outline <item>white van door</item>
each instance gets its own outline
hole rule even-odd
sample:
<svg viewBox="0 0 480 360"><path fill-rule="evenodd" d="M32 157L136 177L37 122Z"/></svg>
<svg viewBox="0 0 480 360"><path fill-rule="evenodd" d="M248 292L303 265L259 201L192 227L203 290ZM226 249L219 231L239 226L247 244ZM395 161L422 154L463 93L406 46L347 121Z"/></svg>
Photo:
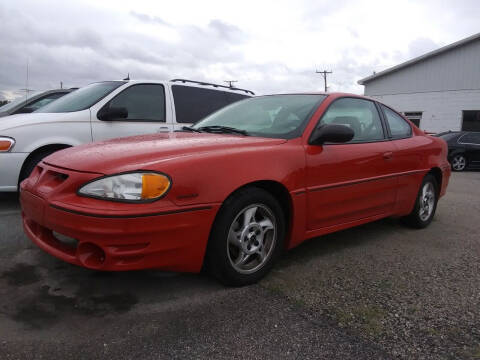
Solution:
<svg viewBox="0 0 480 360"><path fill-rule="evenodd" d="M99 141L113 138L155 133L173 131L173 124L171 107L166 99L170 98L169 89L162 84L158 83L132 83L131 85L123 89L105 103L104 101L91 108L91 114L92 136L94 141Z"/></svg>

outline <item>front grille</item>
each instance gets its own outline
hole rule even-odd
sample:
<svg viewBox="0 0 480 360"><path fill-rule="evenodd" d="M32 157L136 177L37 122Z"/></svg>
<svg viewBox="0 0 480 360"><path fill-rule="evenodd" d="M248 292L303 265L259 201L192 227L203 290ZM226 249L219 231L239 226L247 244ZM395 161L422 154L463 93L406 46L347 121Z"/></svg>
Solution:
<svg viewBox="0 0 480 360"><path fill-rule="evenodd" d="M68 236L61 234L57 232L53 231L52 234L55 239L56 240L61 243L67 246L73 248L71 249L76 249L78 242L77 240Z"/></svg>

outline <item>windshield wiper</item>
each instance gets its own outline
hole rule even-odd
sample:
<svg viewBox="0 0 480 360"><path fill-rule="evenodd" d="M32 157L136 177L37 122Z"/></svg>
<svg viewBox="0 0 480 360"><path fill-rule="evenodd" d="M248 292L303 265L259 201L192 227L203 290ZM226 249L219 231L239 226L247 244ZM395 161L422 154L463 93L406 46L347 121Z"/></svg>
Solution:
<svg viewBox="0 0 480 360"><path fill-rule="evenodd" d="M234 128L226 126L214 125L210 125L212 126L203 126L198 128L197 130L206 132L219 133L230 133L235 134L248 135L247 131Z"/></svg>
<svg viewBox="0 0 480 360"><path fill-rule="evenodd" d="M179 130L175 130L178 132L188 131L191 132L201 132L200 130L192 128L193 127L184 126Z"/></svg>

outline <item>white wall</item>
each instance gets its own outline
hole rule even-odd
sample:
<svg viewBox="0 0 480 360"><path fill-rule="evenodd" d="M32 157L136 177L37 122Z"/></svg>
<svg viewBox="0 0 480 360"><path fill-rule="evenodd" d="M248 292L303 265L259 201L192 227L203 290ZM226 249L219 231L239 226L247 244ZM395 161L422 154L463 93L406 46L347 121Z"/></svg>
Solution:
<svg viewBox="0 0 480 360"><path fill-rule="evenodd" d="M419 111L423 112L420 124L421 129L434 132L438 132L450 130L461 130L462 120L462 110L480 110L480 90L465 90L461 91L454 91L432 92L406 94L386 95L370 95L370 97L375 98L400 112L414 112Z"/></svg>

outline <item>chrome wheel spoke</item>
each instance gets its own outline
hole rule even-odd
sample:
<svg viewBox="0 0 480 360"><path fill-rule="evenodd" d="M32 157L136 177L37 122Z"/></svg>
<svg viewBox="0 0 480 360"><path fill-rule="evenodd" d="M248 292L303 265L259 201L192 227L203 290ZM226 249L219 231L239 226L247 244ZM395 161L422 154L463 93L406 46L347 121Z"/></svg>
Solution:
<svg viewBox="0 0 480 360"><path fill-rule="evenodd" d="M242 251L239 254L238 258L235 261L235 265L240 266L238 265L243 265L247 262L250 257L250 254L247 254Z"/></svg>
<svg viewBox="0 0 480 360"><path fill-rule="evenodd" d="M246 226L251 223L256 213L257 209L257 207L252 207L244 212L243 225Z"/></svg>
<svg viewBox="0 0 480 360"><path fill-rule="evenodd" d="M228 235L228 241L229 243L238 247L241 247L241 237L240 232L235 232L237 231L230 230L229 234Z"/></svg>
<svg viewBox="0 0 480 360"><path fill-rule="evenodd" d="M268 230L272 230L274 228L271 220L267 218L265 218L265 219L259 222L259 224L262 228L263 233L267 232Z"/></svg>

